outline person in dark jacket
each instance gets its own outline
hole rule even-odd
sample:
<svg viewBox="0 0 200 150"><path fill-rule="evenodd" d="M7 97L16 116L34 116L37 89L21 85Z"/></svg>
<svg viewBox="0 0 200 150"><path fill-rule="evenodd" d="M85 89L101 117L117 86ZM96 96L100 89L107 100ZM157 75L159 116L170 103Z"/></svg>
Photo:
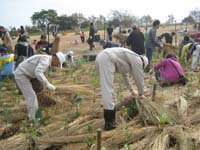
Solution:
<svg viewBox="0 0 200 150"><path fill-rule="evenodd" d="M172 43L174 34L175 35L177 34L174 32L170 32L172 33L164 33L160 36L161 40L164 38L165 38L165 43L173 44Z"/></svg>
<svg viewBox="0 0 200 150"><path fill-rule="evenodd" d="M88 44L90 45L90 49L91 51L94 46L93 41L94 43L95 29L93 23L90 23L89 35Z"/></svg>
<svg viewBox="0 0 200 150"><path fill-rule="evenodd" d="M36 51L39 53L43 53L44 52L46 54L50 54L49 48L52 47L52 43L51 45L47 40L47 39L46 35L41 35L40 40L41 41L38 41L35 47Z"/></svg>
<svg viewBox="0 0 200 150"><path fill-rule="evenodd" d="M129 45L131 46L131 50L140 55L143 55L145 53L144 44L144 36L142 32L135 26L132 28L132 30L130 34L127 39L127 43L128 47Z"/></svg>
<svg viewBox="0 0 200 150"><path fill-rule="evenodd" d="M14 52L15 56L14 60L16 61L15 66L15 68L17 68L19 64L27 58L33 55L34 55L34 51L32 47L27 40L27 39L26 35L25 35L21 36L21 37L19 41L15 46L15 48Z"/></svg>
<svg viewBox="0 0 200 150"><path fill-rule="evenodd" d="M108 40L111 41L112 41L112 37L113 29L110 23L109 26L107 29Z"/></svg>
<svg viewBox="0 0 200 150"><path fill-rule="evenodd" d="M109 41L106 42L105 40L101 40L99 41L100 45L104 48L103 49L115 47L119 47L119 45L113 42Z"/></svg>

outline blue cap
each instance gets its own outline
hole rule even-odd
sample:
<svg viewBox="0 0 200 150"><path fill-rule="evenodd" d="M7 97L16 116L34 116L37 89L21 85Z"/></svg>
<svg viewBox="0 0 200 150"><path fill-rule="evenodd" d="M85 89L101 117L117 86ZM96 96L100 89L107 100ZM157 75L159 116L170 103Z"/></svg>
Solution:
<svg viewBox="0 0 200 150"><path fill-rule="evenodd" d="M0 46L0 53L5 52L3 51L7 51L7 48L2 46Z"/></svg>

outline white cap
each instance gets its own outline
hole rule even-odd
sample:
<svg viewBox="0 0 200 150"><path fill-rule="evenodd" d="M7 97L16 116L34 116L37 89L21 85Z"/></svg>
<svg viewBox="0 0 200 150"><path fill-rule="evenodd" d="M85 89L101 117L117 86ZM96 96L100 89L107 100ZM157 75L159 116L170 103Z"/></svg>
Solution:
<svg viewBox="0 0 200 150"><path fill-rule="evenodd" d="M60 66L62 69L62 65L66 60L64 54L62 52L58 52L57 54L56 52L56 55L60 62Z"/></svg>
<svg viewBox="0 0 200 150"><path fill-rule="evenodd" d="M74 52L70 50L70 51L67 52L66 55L73 56Z"/></svg>
<svg viewBox="0 0 200 150"><path fill-rule="evenodd" d="M143 58L144 62L144 68L146 68L148 64L148 58L146 56L142 55L139 55Z"/></svg>

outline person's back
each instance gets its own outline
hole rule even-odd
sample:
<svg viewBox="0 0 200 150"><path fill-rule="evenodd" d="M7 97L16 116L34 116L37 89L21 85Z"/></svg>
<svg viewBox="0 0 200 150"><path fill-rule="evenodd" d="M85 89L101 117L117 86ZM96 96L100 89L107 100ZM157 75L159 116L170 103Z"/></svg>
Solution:
<svg viewBox="0 0 200 150"><path fill-rule="evenodd" d="M164 37L165 39L165 43L173 44L172 43L172 38L169 33L165 33L161 35L161 39L162 38Z"/></svg>
<svg viewBox="0 0 200 150"><path fill-rule="evenodd" d="M163 60L158 64L154 66L154 70L160 70L160 77L166 81L170 83L170 82L172 83L176 83L179 79L179 74L182 75L184 74L183 69L181 65L177 60L175 57L170 57L172 58L167 58Z"/></svg>
<svg viewBox="0 0 200 150"><path fill-rule="evenodd" d="M130 34L127 39L127 43L128 47L129 45L131 46L131 50L132 50L136 53L140 55L143 55L145 53L144 46L144 37L143 33L139 30L138 29L134 29Z"/></svg>
<svg viewBox="0 0 200 150"><path fill-rule="evenodd" d="M15 56L15 60L16 62L15 67L16 67L23 61L29 57L33 55L34 55L34 51L32 47L28 42L26 38L26 36L22 36L20 39L19 44L18 42L15 46L15 53L14 51Z"/></svg>

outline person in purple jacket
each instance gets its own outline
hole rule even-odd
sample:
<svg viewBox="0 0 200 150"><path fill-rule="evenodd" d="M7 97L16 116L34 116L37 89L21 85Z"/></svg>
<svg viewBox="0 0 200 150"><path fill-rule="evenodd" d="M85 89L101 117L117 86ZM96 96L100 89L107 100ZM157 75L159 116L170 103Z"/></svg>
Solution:
<svg viewBox="0 0 200 150"><path fill-rule="evenodd" d="M163 87L175 84L179 82L179 76L184 76L184 72L182 67L180 63L177 60L176 56L173 54L168 54L165 59L161 60L162 61L158 64L154 66L155 76L161 87Z"/></svg>

